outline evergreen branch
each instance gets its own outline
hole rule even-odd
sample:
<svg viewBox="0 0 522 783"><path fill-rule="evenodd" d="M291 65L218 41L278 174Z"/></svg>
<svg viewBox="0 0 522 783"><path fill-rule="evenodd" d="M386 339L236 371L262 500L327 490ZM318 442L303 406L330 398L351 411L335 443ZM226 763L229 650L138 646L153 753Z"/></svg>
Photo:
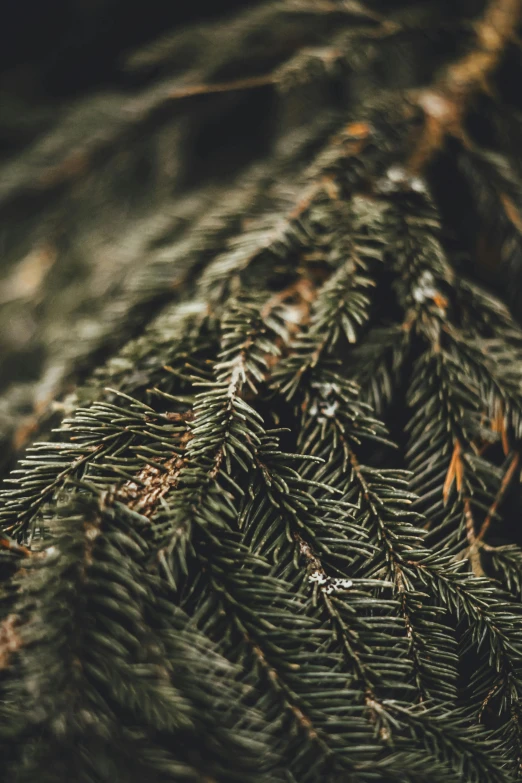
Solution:
<svg viewBox="0 0 522 783"><path fill-rule="evenodd" d="M382 257L382 249L378 235L383 219L381 210L367 199L356 197L347 210L340 205L338 210L332 210L330 218L339 228L330 228L331 257L344 262L322 287L312 309L310 325L307 331L295 339L290 356L278 366L274 375L274 386L291 397L306 374L310 372L323 359L323 355L331 355L343 336L348 343L356 343L357 333L369 318L369 299L365 289L373 285L373 280L365 275ZM348 233L350 223L356 234Z"/></svg>
<svg viewBox="0 0 522 783"><path fill-rule="evenodd" d="M448 605L462 618L471 618L468 635L480 651L486 649L485 661L473 676L474 697L480 705L480 718L494 697L499 699L501 711L506 711L507 722L512 721L519 722L521 675L519 660L521 640L521 605L508 601L487 579L470 576L457 570L449 571L441 556L433 556L417 560L414 565L422 579L428 580L430 585L437 593L444 604ZM490 666L496 675L491 677ZM520 753L520 747L514 751Z"/></svg>
<svg viewBox="0 0 522 783"><path fill-rule="evenodd" d="M33 536L39 518L49 502L53 501L67 480L73 477L87 476L105 486L120 480L122 475L111 460L117 455L121 466L126 451L131 464L140 468L150 460L150 454L140 458L135 451L152 446L154 452L165 459L171 456L173 447L172 436L181 435L186 429L172 422L167 415L158 414L149 406L120 393L121 397L131 401L131 410L104 402L95 403L89 408L79 409L73 419L63 421L62 427L55 432L65 440L38 444L31 449L21 463L25 467L18 478L12 479L14 487L3 491L3 507L0 512L0 518L6 531L21 539L26 538L29 530ZM164 425L158 431L154 429L155 422Z"/></svg>
<svg viewBox="0 0 522 783"><path fill-rule="evenodd" d="M233 539L229 542L222 536L219 544L214 541L203 559L209 579L208 591L201 589L194 616L200 627L212 637L223 638L223 623L235 631L225 633L227 653L241 662L249 675L252 665L260 671L268 692L260 700L260 706L269 717L274 711L274 703L280 702L299 730L290 747L281 747L281 753L288 758L290 770L301 779L313 781L321 779L321 775L355 773L357 765L370 760L375 753L370 730L365 725L356 704L352 704L349 690L343 700L348 713L342 720L344 729L332 733L329 724L328 710L335 696L340 680L346 681L346 673L339 671L336 658L321 649L322 629L305 611L306 605L279 580L267 576L258 568L254 573L243 566L250 555ZM366 735L368 743L364 746L347 742L352 735ZM311 749L315 750L315 760L312 768L306 767ZM257 566L262 565L260 558L256 556Z"/></svg>
<svg viewBox="0 0 522 783"><path fill-rule="evenodd" d="M420 685L423 671L429 672L431 666L425 666L422 635L427 629L420 612L417 622L424 626L419 634L415 633L412 618L414 605L418 608L418 597L411 582L402 569L402 559L398 556L395 547L399 522L385 510L389 505L397 490L393 485L382 487L384 494L383 498L373 494L353 450L354 445L358 443L361 436L378 440L380 436L378 423L365 417L366 412L349 403L350 398L339 393L343 387L341 379L330 379L323 369L322 375L323 383L311 381L305 386L303 378L300 382L300 388L306 387L303 434L315 429L315 437L307 436L305 440L307 450L312 447L313 441L322 445L320 455L329 458L334 448L338 451L341 446L343 472L346 476L347 466L351 466L351 475L359 486L354 497L356 504L363 507L363 525L370 530L379 552L384 548L388 568L402 605L402 611L412 646L412 652ZM320 397L327 388L326 395L331 395L334 400L326 410ZM336 486L342 488L344 484L337 470L329 479ZM411 499L401 487L396 498L403 496L402 502L410 503ZM434 685L435 678L427 674L426 684ZM293 395L297 385L286 390L288 395ZM313 422L316 415L321 426L314 428ZM383 481L383 472L379 470L377 482ZM406 539L410 529L405 525L404 534ZM437 648L439 639L433 641L433 649ZM327 454L323 444L330 443ZM452 661L452 655L448 655L447 662ZM351 491L349 483L344 491ZM353 441L347 441L347 434ZM406 595L409 589L411 596Z"/></svg>
<svg viewBox="0 0 522 783"><path fill-rule="evenodd" d="M400 555L396 549L398 543L397 539L393 541L388 537L388 529L378 510L378 506L386 509L386 505L379 501L377 506L372 498L372 492L353 455L351 461L354 473L359 483L362 496L370 506L373 517L377 522L379 535L383 537L382 541L385 545L386 557L391 558L389 561L392 577L399 580L397 584L399 593L404 592L404 585L410 585L409 589L411 590L411 578L422 579L421 573L417 570L415 562L411 560L411 555L408 555L408 550L415 549L412 539L405 538L406 549L399 549ZM405 559L414 570L409 578L402 564ZM511 667L514 663L505 649L503 653L507 656L504 661L510 661L507 665ZM405 605L403 609L405 615L407 627L411 629L411 624L408 620L408 613ZM499 642L493 632L492 642L495 649ZM420 545L419 532L416 530L417 540L417 549ZM482 619L478 614L475 619L480 623ZM486 623L486 628L492 631L493 627ZM378 474L382 482L382 470ZM469 510L469 505L465 502L465 509ZM321 437L324 441L324 430ZM422 638L422 633L419 637L419 643ZM479 638L479 630L475 638ZM406 584L402 581L406 577ZM460 461L455 463L460 465ZM397 538L395 533L393 538Z"/></svg>
<svg viewBox="0 0 522 783"><path fill-rule="evenodd" d="M171 766L213 768L209 752L225 772L225 757L233 749L246 759L245 751L231 734L230 705L209 696L219 675L222 688L229 679L230 694L240 695L228 664L218 658L203 639L183 629L184 617L165 602L170 619L162 627L177 627L176 635L160 630L152 618L161 605L157 588L141 568L147 547L136 528L136 517L130 517L119 503L112 508L98 503L88 496L77 496L50 525L51 544L34 560L27 576L20 576L19 595L13 608L19 639L15 664L19 678L8 678L3 704L4 718L2 735L29 761L26 779L70 738L87 752L92 751L94 764L100 764L100 738L112 737L111 750L126 768L125 753L132 757L132 733L140 726L151 726L162 746L161 733L170 738L161 750ZM197 723L208 714L203 735L206 747L198 758L187 752L186 738L191 735L193 743L203 727ZM74 771L77 761L64 755L61 764L64 770ZM207 650L206 664L197 663L193 652ZM139 769L147 769L147 756L135 759ZM257 780L257 773L244 767L244 774ZM212 732L217 744L206 744ZM151 756L149 774L155 774ZM185 743L172 741L185 735Z"/></svg>
<svg viewBox="0 0 522 783"><path fill-rule="evenodd" d="M480 555L476 542L477 526L475 511L490 507L495 493L493 480L498 472L479 456L481 451L497 438L487 417L492 414L483 403L491 399L491 387L500 388L485 358L477 352L473 357L468 342L459 335L452 323L454 316L452 311L454 282L447 261L434 233L439 224L434 213L426 220L425 198L404 196L411 210L411 218L403 217L396 251L399 270L404 270L400 284L397 288L400 303L427 348L417 361L408 395L408 404L416 410L408 425L412 444L407 455L409 466L414 472L412 487L422 498L420 507L429 519L432 530L446 528L445 545L458 547L460 537L465 531L469 544L468 552L474 570L481 575ZM457 491L457 500L451 504L449 515L446 510L454 484ZM420 245L420 261L412 259ZM485 376L489 387L484 390Z"/></svg>
<svg viewBox="0 0 522 783"><path fill-rule="evenodd" d="M0 202L5 220L4 319L0 325L2 441L21 448L38 436L0 492L0 747L6 774L16 780L217 783L387 783L514 782L522 768L522 560L517 519L522 423L521 328L492 288L514 302L520 274L521 178L519 98L508 82L520 72L514 36L522 18L520 0L487 0L479 17L474 3L392 2L386 13L352 0L264 0L207 23L179 27L129 61L138 81L110 94L92 96L47 118L39 134L28 117L27 146L1 166ZM495 77L495 95L480 95Z"/></svg>
<svg viewBox="0 0 522 783"><path fill-rule="evenodd" d="M495 742L477 727L470 728L466 713L448 712L437 708L409 711L393 703L389 708L392 715L396 715L408 725L419 740L425 742L427 737L429 742L449 765L458 770L458 774L467 780L481 782L486 769L489 780L507 781L507 777L502 768L503 760L495 746ZM496 755L498 764L493 761Z"/></svg>
<svg viewBox="0 0 522 783"><path fill-rule="evenodd" d="M386 684L376 672L380 669L388 670L387 674L393 679L401 676L399 672L401 662L397 658L397 646L389 659L383 657L384 650L395 637L390 635L392 625L388 616L381 621L387 625L387 637L383 637L379 644L380 652L378 656L373 653L370 644L366 645L363 639L374 639L375 635L365 623L363 618L356 619L353 612L357 605L356 593L358 581L350 579L348 589L353 610L347 610L347 606L341 597L331 597L328 588L319 588L319 594L322 598L321 604L328 619L328 627L333 627L334 633L347 664L354 672L364 688L365 700L373 722L377 725L381 740L386 742L390 737L390 732L394 733L392 716L388 716L386 704L376 694L375 689L382 689ZM427 664L429 659L426 655L429 648L426 646L429 626L430 634L434 632L432 618L418 605L419 599L414 600L414 593L405 586L398 589L402 602L402 611L406 619L409 612L414 613L414 619L407 620L409 642L413 647L413 657L415 664L419 669L417 675L424 684L432 679L434 689L436 680ZM319 585L329 581L321 560L303 538L301 533L293 533L293 537L299 547L299 551L304 557L310 577ZM442 667L447 667L446 674L450 673L454 665L455 654L443 656L438 643L431 648L440 659L437 679L441 676ZM274 503L277 496L277 482L270 471L271 479L270 486ZM364 480L364 492L370 503L373 494L368 484ZM458 742L458 731L456 737L440 738L453 750L452 741ZM332 540L331 551L325 555L327 560L339 551ZM477 768L483 771L488 762L483 757ZM262 510L259 515L267 526L266 515ZM401 573L405 575L410 569L405 565ZM383 607L383 599L372 599ZM402 567L397 559L395 573ZM287 475L285 477L285 486L291 486ZM368 598L362 600L362 606L368 605ZM310 529L303 526L306 531L305 535L310 535ZM279 514L285 515L285 509L281 508ZM413 547L410 542L405 554ZM339 583L345 583L347 579L339 579ZM442 631L446 631L445 626L438 626ZM283 553L278 553L277 558L281 559ZM266 465L262 474L267 475ZM409 721L415 721L414 717L410 716ZM400 562L404 562L404 554ZM314 536L313 541L319 540ZM269 543L264 545L271 548ZM361 586L365 585L362 579ZM385 666L385 660L389 661Z"/></svg>
<svg viewBox="0 0 522 783"><path fill-rule="evenodd" d="M227 316L223 321L222 349L213 372L213 379L199 384L210 389L196 395L192 413L193 417L182 464L175 480L176 491L160 512L155 524L162 543L159 548L159 553L172 584L177 584L180 574L187 571L186 557L194 525L205 530L208 524L227 527L234 507L231 497L238 489L237 480L232 477L236 466L247 475L254 461L263 431L263 421L259 414L243 400L244 387L255 393L257 383L261 382L267 369L266 355L277 355L278 350L268 337L276 338L284 333L284 325L279 310L279 301L272 297L267 300L233 302ZM166 554L171 562L167 564Z"/></svg>

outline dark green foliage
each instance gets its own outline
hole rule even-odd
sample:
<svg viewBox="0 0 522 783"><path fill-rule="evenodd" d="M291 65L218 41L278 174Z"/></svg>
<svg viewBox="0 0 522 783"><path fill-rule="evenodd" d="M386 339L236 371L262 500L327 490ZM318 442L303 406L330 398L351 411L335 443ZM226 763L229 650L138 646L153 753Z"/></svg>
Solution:
<svg viewBox="0 0 522 783"><path fill-rule="evenodd" d="M4 323L33 311L41 324L39 365L23 368L29 345L6 340L3 431L6 469L0 496L0 746L6 779L50 781L365 783L515 781L522 775L522 555L520 477L522 423L522 329L516 306L520 269L521 208L520 99L510 94L508 68L519 78L516 1L392 4L381 17L381 2L255 2L234 16L179 29L129 58L127 66L144 80L129 94L90 96L4 166L0 210L26 204L17 230L6 230ZM482 39L499 10L504 21L494 45ZM86 134L80 118L89 117L99 132ZM24 268L37 277L24 288Z"/></svg>

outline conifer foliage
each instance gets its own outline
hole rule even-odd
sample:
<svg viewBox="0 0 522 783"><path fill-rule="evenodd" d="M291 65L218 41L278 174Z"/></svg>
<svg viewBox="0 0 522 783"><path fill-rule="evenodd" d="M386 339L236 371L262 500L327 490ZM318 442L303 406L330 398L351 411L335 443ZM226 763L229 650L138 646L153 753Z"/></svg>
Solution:
<svg viewBox="0 0 522 783"><path fill-rule="evenodd" d="M131 87L111 95L91 95L62 112L2 168L0 207L8 216L18 204L22 229L5 234L4 318L13 320L29 310L39 320L42 357L31 375L10 362L1 402L5 474L0 495L0 748L5 780L51 783L173 782L266 783L511 782L522 778L522 553L520 475L522 432L522 164L521 35L522 5L518 0L418 3L341 0L270 0L177 29L126 59ZM51 290L55 301L71 301L63 316L52 313ZM69 270L81 269L83 283L75 284Z"/></svg>

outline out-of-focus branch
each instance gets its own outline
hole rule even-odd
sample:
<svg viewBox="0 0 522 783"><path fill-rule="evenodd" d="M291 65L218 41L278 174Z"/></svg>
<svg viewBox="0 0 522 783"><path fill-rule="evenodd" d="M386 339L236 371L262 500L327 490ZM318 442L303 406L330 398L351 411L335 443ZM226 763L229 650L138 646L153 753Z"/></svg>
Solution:
<svg viewBox="0 0 522 783"><path fill-rule="evenodd" d="M447 67L433 87L419 91L414 98L425 112L425 124L409 162L409 168L417 173L423 169L441 147L447 135L464 138L464 131L462 126L466 111L473 96L480 90L487 89L488 79L497 67L509 42L515 40L517 28L522 14L522 0L491 0L482 16L475 25L475 44L463 57Z"/></svg>

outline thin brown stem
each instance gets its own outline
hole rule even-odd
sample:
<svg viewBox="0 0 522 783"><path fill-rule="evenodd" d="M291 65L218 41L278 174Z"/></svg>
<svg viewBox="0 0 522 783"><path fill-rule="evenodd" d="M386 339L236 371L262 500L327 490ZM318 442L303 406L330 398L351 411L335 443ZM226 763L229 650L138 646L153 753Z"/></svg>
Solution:
<svg viewBox="0 0 522 783"><path fill-rule="evenodd" d="M515 475L520 463L520 452L515 452L512 458L509 466L503 478L496 496L481 527L479 532L476 537L478 541L482 541L490 526L504 497L506 492L510 485Z"/></svg>
<svg viewBox="0 0 522 783"><path fill-rule="evenodd" d="M165 96L165 100L177 100L198 95L215 94L225 92L241 91L269 85L275 83L275 78L273 74L265 74L263 75L221 82L206 84L196 84L173 88Z"/></svg>

